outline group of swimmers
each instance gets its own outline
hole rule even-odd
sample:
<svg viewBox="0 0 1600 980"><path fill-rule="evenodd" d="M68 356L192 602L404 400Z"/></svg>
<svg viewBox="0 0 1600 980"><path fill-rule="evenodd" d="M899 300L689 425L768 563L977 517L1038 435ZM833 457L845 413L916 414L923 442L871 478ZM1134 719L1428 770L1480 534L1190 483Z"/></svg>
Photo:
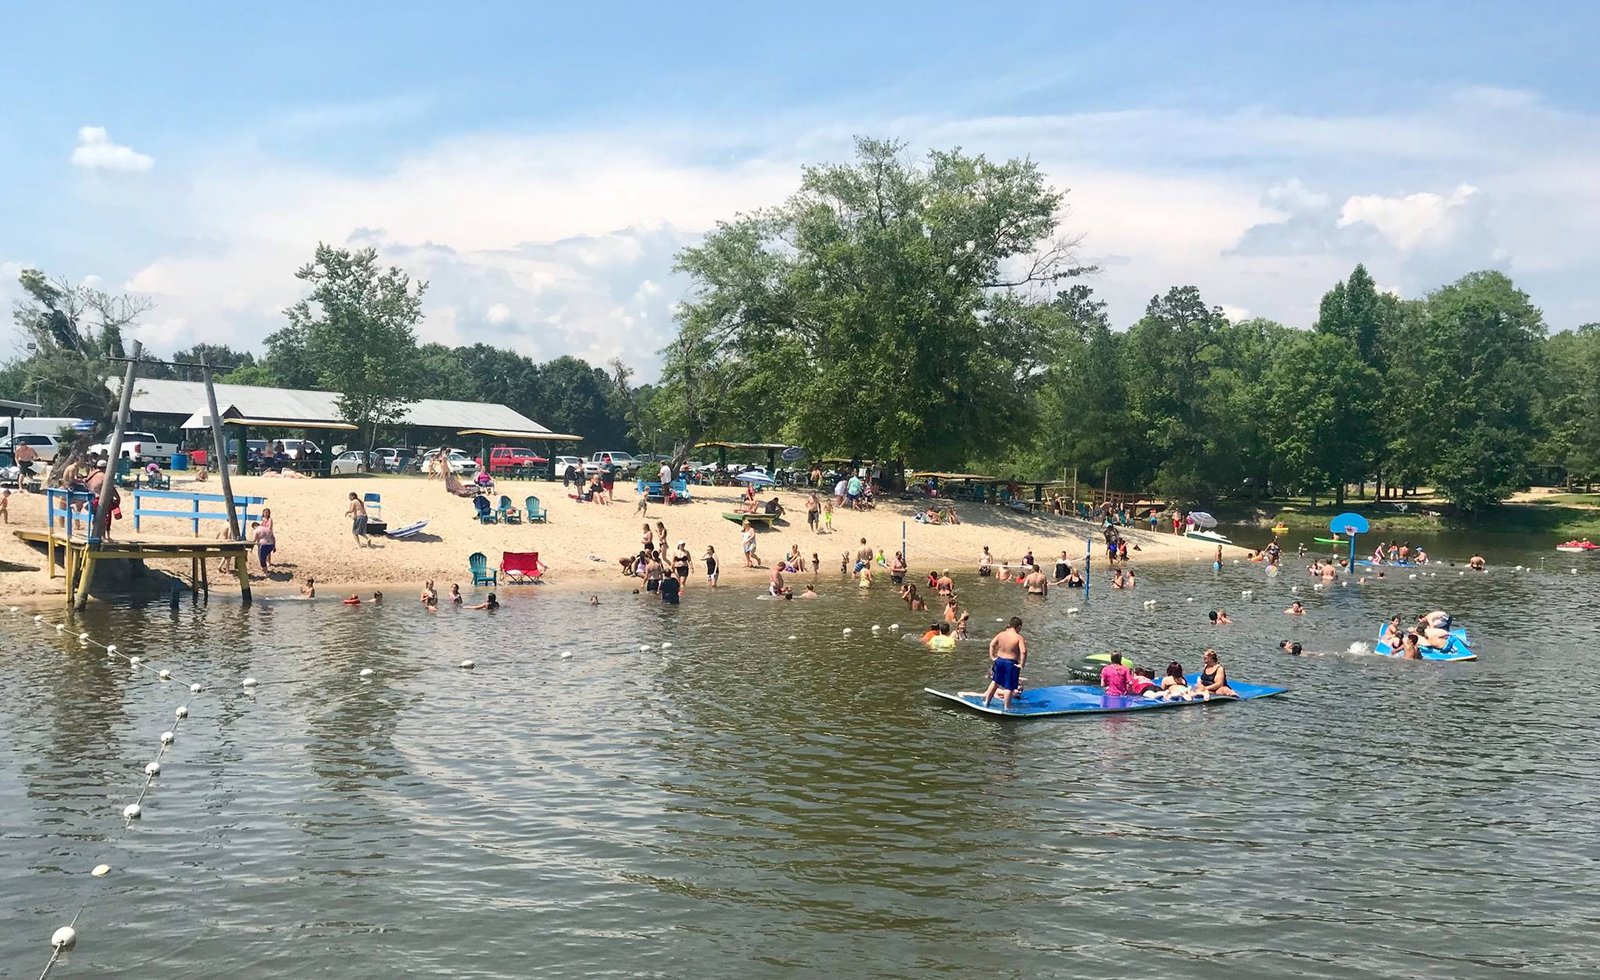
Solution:
<svg viewBox="0 0 1600 980"><path fill-rule="evenodd" d="M1372 564L1424 565L1429 563L1429 558L1425 550L1419 547L1413 550L1408 542L1382 542L1374 548L1370 558Z"/></svg>
<svg viewBox="0 0 1600 980"><path fill-rule="evenodd" d="M1380 630L1380 640L1387 643L1395 652L1391 655L1404 659L1423 660L1421 648L1443 649L1449 645L1452 616L1441 609L1417 616L1415 625L1402 631L1402 618L1398 615L1393 616Z"/></svg>
<svg viewBox="0 0 1600 980"><path fill-rule="evenodd" d="M470 610L492 611L500 608L496 593L490 592L482 603L466 605L458 584L452 584L446 602ZM435 613L440 603L439 593L433 580L428 580L419 594L419 600L429 613ZM381 600L381 592L375 597Z"/></svg>

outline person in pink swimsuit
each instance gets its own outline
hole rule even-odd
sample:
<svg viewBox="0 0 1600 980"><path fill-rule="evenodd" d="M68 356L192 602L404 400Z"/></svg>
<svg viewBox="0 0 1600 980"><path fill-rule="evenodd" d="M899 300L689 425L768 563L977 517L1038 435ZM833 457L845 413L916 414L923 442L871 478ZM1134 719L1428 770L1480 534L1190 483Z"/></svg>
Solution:
<svg viewBox="0 0 1600 980"><path fill-rule="evenodd" d="M1126 696L1130 693L1131 681L1131 673L1127 667L1122 664L1122 655L1118 653L1112 653L1109 662L1101 671L1101 683L1105 690L1105 696Z"/></svg>

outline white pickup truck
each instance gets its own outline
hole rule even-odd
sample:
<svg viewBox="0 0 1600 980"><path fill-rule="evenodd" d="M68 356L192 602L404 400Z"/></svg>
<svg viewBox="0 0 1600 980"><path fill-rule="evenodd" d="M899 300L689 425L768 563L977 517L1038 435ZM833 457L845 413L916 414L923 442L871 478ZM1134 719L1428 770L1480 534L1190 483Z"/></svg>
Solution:
<svg viewBox="0 0 1600 980"><path fill-rule="evenodd" d="M171 457L179 451L179 445L175 443L164 443L157 440L154 434L147 432L128 431L123 434L121 453L136 462L143 463L153 460L165 465L170 461ZM109 453L109 442L92 445L89 449L90 454L104 455Z"/></svg>

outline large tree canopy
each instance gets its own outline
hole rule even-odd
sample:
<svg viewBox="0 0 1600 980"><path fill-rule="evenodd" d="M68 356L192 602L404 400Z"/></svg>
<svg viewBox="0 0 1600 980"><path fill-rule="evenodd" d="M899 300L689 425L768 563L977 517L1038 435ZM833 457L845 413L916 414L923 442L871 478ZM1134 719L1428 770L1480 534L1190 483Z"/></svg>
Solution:
<svg viewBox="0 0 1600 980"><path fill-rule="evenodd" d="M693 295L679 312L680 335L667 350L663 415L681 425L690 442L707 435L743 435L797 442L819 453L859 454L935 466L958 464L987 447L1009 444L1029 427L1034 390L1057 345L1062 318L1021 290L1053 284L1084 271L1070 262L1070 241L1054 237L1064 195L1048 187L1036 165L1023 159L998 163L956 151L931 153L921 166L905 159L898 143L858 139L854 162L805 168L799 191L781 206L734 219L679 256L678 268L694 281Z"/></svg>

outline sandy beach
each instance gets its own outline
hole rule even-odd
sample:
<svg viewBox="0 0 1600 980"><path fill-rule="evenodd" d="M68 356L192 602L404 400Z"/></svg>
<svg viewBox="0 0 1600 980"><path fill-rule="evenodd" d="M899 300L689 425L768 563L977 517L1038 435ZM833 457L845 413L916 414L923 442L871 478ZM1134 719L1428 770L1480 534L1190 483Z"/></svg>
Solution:
<svg viewBox="0 0 1600 980"><path fill-rule="evenodd" d="M723 518L742 494L737 488L694 488L695 502L668 506L653 503L641 518L632 483L617 486L618 501L607 506L572 500L559 483L500 481L496 488L521 507L526 496L537 495L550 515L548 523L479 524L470 500L449 496L440 481L410 476L377 476L364 478L304 479L233 477L234 494L265 497L273 516L278 544L271 575L263 576L252 558L252 587L268 593L293 590L310 575L324 594L360 586L415 585L432 578L444 591L451 582L469 588L468 555L482 551L496 568L504 551L537 551L547 567L546 585L598 589L635 584L621 575L618 559L638 551L643 521L666 523L670 542L686 541L696 561L691 589L704 583L700 557L711 544L722 561L722 586L764 583L768 571L744 569L737 525ZM1080 520L1044 515L1034 516L991 505L957 503L961 525L928 526L914 521L917 503L889 499L868 512L835 511L832 534L811 533L805 522L805 492L775 488L762 492L763 500L778 496L788 511L779 525L758 535L760 557L769 566L797 543L808 563L817 554L824 571L836 573L841 556L866 542L890 556L900 549L903 526L908 564L913 572L950 568L958 579L971 574L985 545L997 561L1016 563L1031 549L1038 563L1047 565L1064 550L1078 566L1089 538L1100 542L1098 529ZM344 515L350 492L382 495L382 515L391 529L426 519L426 531L406 540L372 539L372 548L356 544ZM1168 534L1125 528L1133 566L1157 562L1210 560L1216 546ZM44 527L44 497L12 492L9 527L0 528L0 560L18 565L43 566L43 553L17 540L11 530ZM59 594L64 580L29 571L0 571L0 597ZM140 534L193 537L190 523L167 519L144 520ZM198 484L179 473L172 489L219 493L217 479ZM238 590L237 582L213 573L211 586L222 593ZM200 536L216 537L223 522L203 522ZM130 521L119 522L115 534L133 537ZM1231 557L1243 557L1243 547L1226 549ZM187 575L187 561L170 569Z"/></svg>

